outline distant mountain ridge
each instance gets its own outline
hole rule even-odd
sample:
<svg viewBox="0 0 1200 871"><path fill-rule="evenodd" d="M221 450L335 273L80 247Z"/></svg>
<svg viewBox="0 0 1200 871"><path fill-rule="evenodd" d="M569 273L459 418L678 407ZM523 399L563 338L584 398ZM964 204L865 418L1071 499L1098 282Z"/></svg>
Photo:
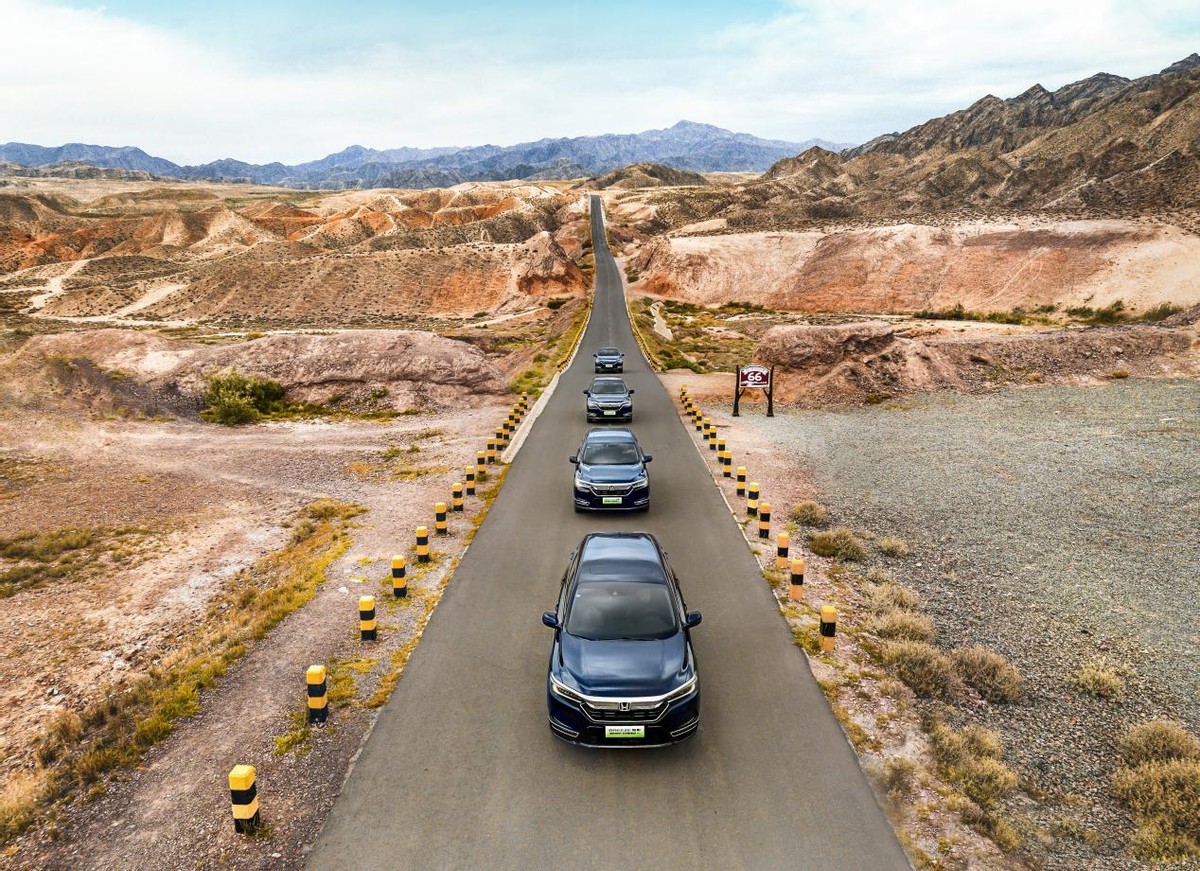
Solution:
<svg viewBox="0 0 1200 871"><path fill-rule="evenodd" d="M669 128L636 133L539 140L506 147L491 145L464 147L372 149L355 145L320 159L289 166L281 163L253 164L229 158L197 166L182 166L134 147L113 147L73 143L54 148L11 142L0 146L0 159L39 169L63 162L81 162L97 167L146 172L166 178L257 183L311 189L338 189L384 187L443 187L468 181L527 180L597 176L634 163L655 163L690 171L764 171L776 162L814 146L840 150L848 145L816 139L800 142L764 139L710 125L681 121Z"/></svg>

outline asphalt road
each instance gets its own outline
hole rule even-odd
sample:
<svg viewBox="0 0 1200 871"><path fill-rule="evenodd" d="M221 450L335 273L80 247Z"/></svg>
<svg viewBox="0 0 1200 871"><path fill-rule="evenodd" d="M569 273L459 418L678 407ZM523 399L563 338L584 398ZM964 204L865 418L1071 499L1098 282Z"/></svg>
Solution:
<svg viewBox="0 0 1200 871"><path fill-rule="evenodd" d="M794 645L766 584L663 387L640 356L630 331L618 269L603 239L600 206L594 197L592 215L596 260L596 304L581 349L514 461L502 491L448 587L309 858L310 869L553 868L906 869L910 866L798 648ZM543 610L553 609L568 555L589 530L645 530L655 533L671 556L690 608L702 610L705 622L692 633L704 696L700 733L682 745L660 750L581 750L554 739L547 726L544 682L552 631L539 622ZM572 468L567 461L586 429L582 391L592 379L591 352L608 344L627 351L626 380L636 389L634 431L651 454L651 512L629 516L573 514L570 495Z"/></svg>

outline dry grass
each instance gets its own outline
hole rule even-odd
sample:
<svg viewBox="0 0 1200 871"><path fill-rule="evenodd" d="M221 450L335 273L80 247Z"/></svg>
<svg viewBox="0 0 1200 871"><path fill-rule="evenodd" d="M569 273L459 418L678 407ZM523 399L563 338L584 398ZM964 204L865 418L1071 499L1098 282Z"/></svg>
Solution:
<svg viewBox="0 0 1200 871"><path fill-rule="evenodd" d="M1137 724L1127 729L1118 740L1118 749L1125 764L1134 767L1151 762L1164 762L1178 760L1200 760L1200 740L1191 734L1179 723L1171 721L1153 720Z"/></svg>
<svg viewBox="0 0 1200 871"><path fill-rule="evenodd" d="M128 567L130 558L143 555L143 546L151 530L139 527L110 528L106 527L72 528L23 533L7 538L0 538L0 599L24 590L37 588L52 582L75 582L118 564Z"/></svg>
<svg viewBox="0 0 1200 871"><path fill-rule="evenodd" d="M896 609L878 614L867 621L865 627L867 631L881 638L892 640L905 640L929 642L935 637L934 623L930 617L908 610Z"/></svg>
<svg viewBox="0 0 1200 871"><path fill-rule="evenodd" d="M801 526L820 527L825 526L827 513L824 506L812 500L804 500L793 505L790 514L790 519Z"/></svg>
<svg viewBox="0 0 1200 871"><path fill-rule="evenodd" d="M319 520L309 536L259 560L252 569L239 574L210 606L204 621L171 653L128 690L111 695L85 710L78 726L68 717L58 719L39 742L44 758L55 757L55 767L37 769L33 776L39 787L21 792L31 804L23 811L11 802L0 822L0 842L10 840L57 801L67 800L78 791L103 781L115 768L136 764L148 749L168 736L179 719L194 716L199 710L199 690L213 687L231 665L244 654L250 641L262 638L283 619L312 598L330 563L350 545L346 522L363 510L356 506L321 499L301 514L300 520Z"/></svg>
<svg viewBox="0 0 1200 871"><path fill-rule="evenodd" d="M830 530L811 534L808 539L808 545L811 551L820 556L846 561L863 561L866 557L866 548L862 541L848 529L844 527L836 527Z"/></svg>
<svg viewBox="0 0 1200 871"><path fill-rule="evenodd" d="M957 693L960 685L952 661L934 646L923 641L893 641L885 644L881 652L881 658L892 670L894 674L918 696L923 698L950 699Z"/></svg>
<svg viewBox="0 0 1200 871"><path fill-rule="evenodd" d="M980 726L970 725L958 732L945 723L936 720L925 724L934 757L940 771L947 780L959 788L968 800L959 804L958 809L965 822L994 841L1003 850L1010 851L1020 844L1016 830L999 814L999 802L1017 787L1019 780L1015 772L1002 761L1003 745L996 734Z"/></svg>
<svg viewBox="0 0 1200 871"><path fill-rule="evenodd" d="M1176 860L1200 856L1200 761L1193 759L1174 759L1169 761L1152 761L1133 767L1122 768L1113 776L1112 787L1114 795L1138 818L1138 828L1131 840L1131 847L1139 858L1149 861Z"/></svg>
<svg viewBox="0 0 1200 871"><path fill-rule="evenodd" d="M912 760L902 757L888 758L884 764L880 779L883 790L889 799L898 803L902 802L910 796L915 785L917 766Z"/></svg>
<svg viewBox="0 0 1200 871"><path fill-rule="evenodd" d="M1072 678L1072 684L1080 691L1101 699L1117 699L1124 693L1125 679L1128 670L1103 658L1097 658L1086 663L1076 671Z"/></svg>
<svg viewBox="0 0 1200 871"><path fill-rule="evenodd" d="M994 703L1006 703L1014 701L1019 697L1021 690L1021 680L1019 672L1004 657L976 644L972 647L955 650L952 655L955 668L960 678L978 692L983 699Z"/></svg>
<svg viewBox="0 0 1200 871"><path fill-rule="evenodd" d="M920 606L920 599L918 594L910 589L889 580L881 583L873 583L864 588L863 593L864 603L867 609L875 613L884 613L897 610L914 610Z"/></svg>
<svg viewBox="0 0 1200 871"><path fill-rule="evenodd" d="M907 543L898 537L889 537L880 538L877 543L880 551L887 556L896 557L905 557L909 555L909 548Z"/></svg>

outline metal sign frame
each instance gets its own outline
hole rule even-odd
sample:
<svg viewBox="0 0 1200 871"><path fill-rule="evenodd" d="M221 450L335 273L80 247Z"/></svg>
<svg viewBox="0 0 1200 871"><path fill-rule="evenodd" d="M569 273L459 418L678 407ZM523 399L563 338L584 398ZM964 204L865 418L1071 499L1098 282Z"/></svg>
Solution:
<svg viewBox="0 0 1200 871"><path fill-rule="evenodd" d="M774 375L774 366L766 367L756 364L747 367L737 366L736 373L734 400L732 413L734 417L740 416L740 399L745 390L758 389L765 389L767 393L767 417L774 417L773 402L775 380ZM747 383L743 386L743 369L748 370L765 370L767 374L767 384L752 385Z"/></svg>

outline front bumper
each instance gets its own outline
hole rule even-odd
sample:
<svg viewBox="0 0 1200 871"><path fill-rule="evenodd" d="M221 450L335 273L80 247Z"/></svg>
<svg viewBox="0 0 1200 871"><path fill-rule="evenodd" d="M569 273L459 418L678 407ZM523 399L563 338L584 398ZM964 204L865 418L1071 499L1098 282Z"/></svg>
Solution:
<svg viewBox="0 0 1200 871"><path fill-rule="evenodd" d="M596 362L594 366L595 373L603 373L608 372L623 373L623 362Z"/></svg>
<svg viewBox="0 0 1200 871"><path fill-rule="evenodd" d="M548 690L548 717L550 729L555 736L569 743L584 747L607 748L646 748L667 746L687 739L697 732L700 721L699 713L700 695L698 687L695 692L671 703L654 719L621 719L620 713L613 719L605 719L599 722L585 713L581 705L565 700ZM640 736L612 737L610 731L635 731L640 728Z"/></svg>
<svg viewBox="0 0 1200 871"><path fill-rule="evenodd" d="M609 422L630 422L633 418L633 407L631 403L618 407L586 406L586 418L588 422L602 421Z"/></svg>
<svg viewBox="0 0 1200 871"><path fill-rule="evenodd" d="M584 490L573 486L573 499L577 508L591 510L636 510L648 508L650 500L649 484L635 488L624 494L618 493L597 493L591 490ZM620 500L615 502L611 500Z"/></svg>

